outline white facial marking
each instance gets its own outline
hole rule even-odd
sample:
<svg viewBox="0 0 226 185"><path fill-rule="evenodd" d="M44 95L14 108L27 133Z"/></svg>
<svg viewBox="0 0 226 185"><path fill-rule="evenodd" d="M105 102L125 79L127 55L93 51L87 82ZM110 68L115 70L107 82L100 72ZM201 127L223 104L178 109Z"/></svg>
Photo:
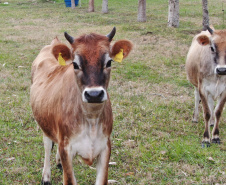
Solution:
<svg viewBox="0 0 226 185"><path fill-rule="evenodd" d="M108 61L112 60L112 59L107 52L105 55L105 62L104 63L106 67Z"/></svg>
<svg viewBox="0 0 226 185"><path fill-rule="evenodd" d="M81 64L79 56L76 54L75 55L73 62L74 63L76 63L79 67L80 68L81 68Z"/></svg>
<svg viewBox="0 0 226 185"><path fill-rule="evenodd" d="M210 39L210 45L213 49L215 53L216 52L216 48L214 43L212 39Z"/></svg>

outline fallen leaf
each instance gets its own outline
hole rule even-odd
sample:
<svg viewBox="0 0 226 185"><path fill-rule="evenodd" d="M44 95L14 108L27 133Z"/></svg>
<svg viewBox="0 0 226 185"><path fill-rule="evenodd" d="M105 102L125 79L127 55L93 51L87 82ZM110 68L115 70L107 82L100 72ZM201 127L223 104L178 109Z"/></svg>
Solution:
<svg viewBox="0 0 226 185"><path fill-rule="evenodd" d="M186 174L185 172L181 170L184 175L187 176L187 172Z"/></svg>
<svg viewBox="0 0 226 185"><path fill-rule="evenodd" d="M115 138L115 140L120 141L123 139Z"/></svg>
<svg viewBox="0 0 226 185"><path fill-rule="evenodd" d="M160 151L160 154L164 155L165 153L166 155L166 151Z"/></svg>
<svg viewBox="0 0 226 185"><path fill-rule="evenodd" d="M214 161L215 160L211 157L208 157L209 162L210 161Z"/></svg>
<svg viewBox="0 0 226 185"><path fill-rule="evenodd" d="M113 180L108 180L109 185L110 184L117 183L119 181Z"/></svg>
<svg viewBox="0 0 226 185"><path fill-rule="evenodd" d="M124 175L128 176L134 175L134 172L129 172Z"/></svg>
<svg viewBox="0 0 226 185"><path fill-rule="evenodd" d="M95 170L97 169L91 166L89 166L90 169Z"/></svg>
<svg viewBox="0 0 226 185"><path fill-rule="evenodd" d="M109 162L109 165L116 165L118 163L114 162Z"/></svg>
<svg viewBox="0 0 226 185"><path fill-rule="evenodd" d="M125 146L130 148L134 148L136 145L135 141L133 140L126 140L128 141L124 141L123 144Z"/></svg>
<svg viewBox="0 0 226 185"><path fill-rule="evenodd" d="M6 158L7 161L10 161L15 159L15 157L10 157L12 158Z"/></svg>

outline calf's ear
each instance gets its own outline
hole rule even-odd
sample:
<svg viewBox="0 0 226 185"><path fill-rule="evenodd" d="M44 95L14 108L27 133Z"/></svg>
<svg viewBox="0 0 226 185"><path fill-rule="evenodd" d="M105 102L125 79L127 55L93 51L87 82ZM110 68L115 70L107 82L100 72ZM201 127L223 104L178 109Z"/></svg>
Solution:
<svg viewBox="0 0 226 185"><path fill-rule="evenodd" d="M130 41L126 40L120 40L116 42L115 42L113 46L112 45L111 53L111 57L113 58L119 53L122 51L123 51L123 58L126 58L129 54L131 51L133 47L133 45Z"/></svg>
<svg viewBox="0 0 226 185"><path fill-rule="evenodd" d="M72 59L72 55L70 49L64 44L58 44L53 47L52 52L56 59L58 60L59 54L61 53L62 58L66 61Z"/></svg>
<svg viewBox="0 0 226 185"><path fill-rule="evenodd" d="M59 39L57 38L59 37L56 37L52 40L51 45L55 45L61 43Z"/></svg>
<svg viewBox="0 0 226 185"><path fill-rule="evenodd" d="M203 46L205 46L209 44L210 44L210 40L208 36L204 35L200 35L197 39L198 43Z"/></svg>

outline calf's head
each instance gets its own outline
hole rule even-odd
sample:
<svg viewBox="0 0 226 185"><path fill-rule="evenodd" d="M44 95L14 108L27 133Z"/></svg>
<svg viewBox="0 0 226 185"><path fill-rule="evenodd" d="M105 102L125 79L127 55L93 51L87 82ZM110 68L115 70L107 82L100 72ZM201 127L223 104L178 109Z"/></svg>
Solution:
<svg viewBox="0 0 226 185"><path fill-rule="evenodd" d="M71 45L71 50L64 44L64 50L56 49L58 54L60 52L62 53L62 57L66 56L70 56L73 64L78 87L79 87L82 97L83 102L92 103L101 103L108 99L107 90L110 78L111 64L115 55L120 52L121 49L123 49L123 54L124 58L128 56L132 48L131 42L127 40L120 40L114 43L112 48L110 44L116 32L115 26L112 31L106 36L93 33L87 35L83 35L77 38L72 37L65 31L65 37ZM59 47L59 44L54 47Z"/></svg>
<svg viewBox="0 0 226 185"><path fill-rule="evenodd" d="M209 37L206 35L200 35L197 39L198 43L203 46L209 45L210 47L210 51L213 58L213 64L215 67L215 74L220 75L226 75L226 30L214 30L209 27L207 27L207 28L210 33L210 37Z"/></svg>

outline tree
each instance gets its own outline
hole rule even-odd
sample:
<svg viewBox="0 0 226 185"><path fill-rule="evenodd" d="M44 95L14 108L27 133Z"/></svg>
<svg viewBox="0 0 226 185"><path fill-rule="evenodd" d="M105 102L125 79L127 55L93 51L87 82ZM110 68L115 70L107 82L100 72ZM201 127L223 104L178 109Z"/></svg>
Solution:
<svg viewBox="0 0 226 185"><path fill-rule="evenodd" d="M103 0L102 5L102 13L108 13L108 0Z"/></svg>
<svg viewBox="0 0 226 185"><path fill-rule="evenodd" d="M209 26L209 20L208 5L208 1L206 0L202 0L203 15L203 24L202 22L203 26L203 30L206 30L207 29L206 26Z"/></svg>
<svg viewBox="0 0 226 185"><path fill-rule="evenodd" d="M75 0L71 0L71 8L74 9L75 9Z"/></svg>
<svg viewBox="0 0 226 185"><path fill-rule="evenodd" d="M146 22L146 0L138 0L138 17L137 18L138 22Z"/></svg>
<svg viewBox="0 0 226 185"><path fill-rule="evenodd" d="M89 0L89 7L88 11L90 12L94 12L94 0Z"/></svg>
<svg viewBox="0 0 226 185"><path fill-rule="evenodd" d="M171 27L178 27L179 25L179 0L169 0L169 5L168 20L168 26Z"/></svg>

